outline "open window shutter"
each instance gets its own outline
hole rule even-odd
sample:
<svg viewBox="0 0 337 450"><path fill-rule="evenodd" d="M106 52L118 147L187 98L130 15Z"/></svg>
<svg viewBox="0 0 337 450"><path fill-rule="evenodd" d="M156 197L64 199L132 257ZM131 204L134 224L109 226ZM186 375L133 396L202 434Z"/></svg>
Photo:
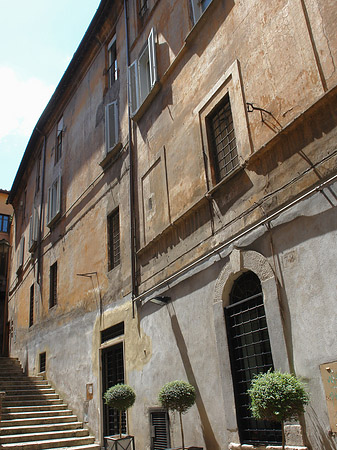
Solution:
<svg viewBox="0 0 337 450"><path fill-rule="evenodd" d="M152 28L148 38L149 63L150 67L150 72L151 90L157 81L157 66L156 57L155 36L155 30L156 29Z"/></svg>
<svg viewBox="0 0 337 450"><path fill-rule="evenodd" d="M136 60L129 66L128 71L128 80L129 96L129 100L131 116L135 114L139 107L139 97L138 74L138 60Z"/></svg>
<svg viewBox="0 0 337 450"><path fill-rule="evenodd" d="M111 151L118 141L118 110L117 101L116 101L106 106L106 138L107 152Z"/></svg>
<svg viewBox="0 0 337 450"><path fill-rule="evenodd" d="M193 20L194 24L198 21L201 16L202 12L201 9L200 0L191 0L191 3L193 15Z"/></svg>
<svg viewBox="0 0 337 450"><path fill-rule="evenodd" d="M49 187L48 190L48 197L47 214L47 222L48 224L51 220L52 212L52 187Z"/></svg>
<svg viewBox="0 0 337 450"><path fill-rule="evenodd" d="M24 242L25 240L23 235L20 241L19 256L18 267L22 267L23 266L24 258Z"/></svg>
<svg viewBox="0 0 337 450"><path fill-rule="evenodd" d="M57 179L56 184L57 182L56 191L56 206L55 215L56 215L60 212L61 208L61 177L60 175Z"/></svg>
<svg viewBox="0 0 337 450"><path fill-rule="evenodd" d="M33 243L33 238L34 222L34 211L33 214L30 218L29 223L29 248L31 248Z"/></svg>
<svg viewBox="0 0 337 450"><path fill-rule="evenodd" d="M33 232L32 237L33 241L37 242L38 238L39 222L39 216L38 209L36 208L34 208L33 223Z"/></svg>

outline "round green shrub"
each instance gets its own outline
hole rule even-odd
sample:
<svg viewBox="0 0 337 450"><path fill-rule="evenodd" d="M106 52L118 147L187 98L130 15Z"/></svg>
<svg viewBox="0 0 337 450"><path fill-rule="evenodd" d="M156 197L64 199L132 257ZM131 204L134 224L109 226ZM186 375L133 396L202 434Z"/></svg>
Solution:
<svg viewBox="0 0 337 450"><path fill-rule="evenodd" d="M160 403L163 407L173 411L177 411L182 414L188 411L192 407L195 402L196 395L194 386L193 386L187 382L181 380L177 380L168 383L163 386L160 391L158 398Z"/></svg>
<svg viewBox="0 0 337 450"><path fill-rule="evenodd" d="M254 417L260 419L278 422L283 422L293 418L304 412L304 408L309 400L309 396L305 389L304 384L295 376L288 373L282 373L279 371L269 371L266 373L262 373L254 377L248 393L251 399L251 410Z"/></svg>
<svg viewBox="0 0 337 450"><path fill-rule="evenodd" d="M125 411L133 405L136 399L136 395L133 389L129 386L125 384L118 384L109 388L104 394L105 403L110 407L114 408L120 411Z"/></svg>

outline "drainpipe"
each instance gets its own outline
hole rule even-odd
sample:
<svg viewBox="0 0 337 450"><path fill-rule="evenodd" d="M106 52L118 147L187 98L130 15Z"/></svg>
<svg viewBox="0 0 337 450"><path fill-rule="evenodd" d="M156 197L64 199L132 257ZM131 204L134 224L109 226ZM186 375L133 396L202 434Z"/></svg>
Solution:
<svg viewBox="0 0 337 450"><path fill-rule="evenodd" d="M127 90L128 120L128 131L129 153L129 163L130 167L129 172L129 194L130 216L130 247L131 269L131 287L132 309L133 318L135 318L135 299L137 296L136 273L136 248L135 223L134 200L134 174L133 157L132 132L130 108L129 100L130 96L129 89L128 70L129 64L129 37L128 28L127 5L126 0L124 0L125 31L126 59L127 81Z"/></svg>

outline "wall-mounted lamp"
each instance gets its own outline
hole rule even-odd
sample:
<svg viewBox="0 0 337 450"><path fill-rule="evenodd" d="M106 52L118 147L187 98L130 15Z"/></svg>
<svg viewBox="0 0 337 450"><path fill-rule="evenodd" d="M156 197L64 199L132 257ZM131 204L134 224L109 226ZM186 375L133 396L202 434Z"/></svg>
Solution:
<svg viewBox="0 0 337 450"><path fill-rule="evenodd" d="M171 297L165 296L156 296L148 300L151 302L159 305L162 306L168 303L171 299Z"/></svg>

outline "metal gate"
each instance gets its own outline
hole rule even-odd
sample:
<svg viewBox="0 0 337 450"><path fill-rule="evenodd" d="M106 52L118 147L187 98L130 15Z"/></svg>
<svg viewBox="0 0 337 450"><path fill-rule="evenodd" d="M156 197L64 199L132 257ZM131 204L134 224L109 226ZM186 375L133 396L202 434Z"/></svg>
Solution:
<svg viewBox="0 0 337 450"><path fill-rule="evenodd" d="M259 278L252 272L246 272L237 279L232 289L230 297L230 305L225 308L225 312L234 389L236 406L236 410L240 439L242 443L261 444L277 444L282 442L281 428L279 424L270 422L257 420L252 417L249 407L249 397L247 393L254 375L263 372L273 369L273 363L263 300L262 288Z"/></svg>

